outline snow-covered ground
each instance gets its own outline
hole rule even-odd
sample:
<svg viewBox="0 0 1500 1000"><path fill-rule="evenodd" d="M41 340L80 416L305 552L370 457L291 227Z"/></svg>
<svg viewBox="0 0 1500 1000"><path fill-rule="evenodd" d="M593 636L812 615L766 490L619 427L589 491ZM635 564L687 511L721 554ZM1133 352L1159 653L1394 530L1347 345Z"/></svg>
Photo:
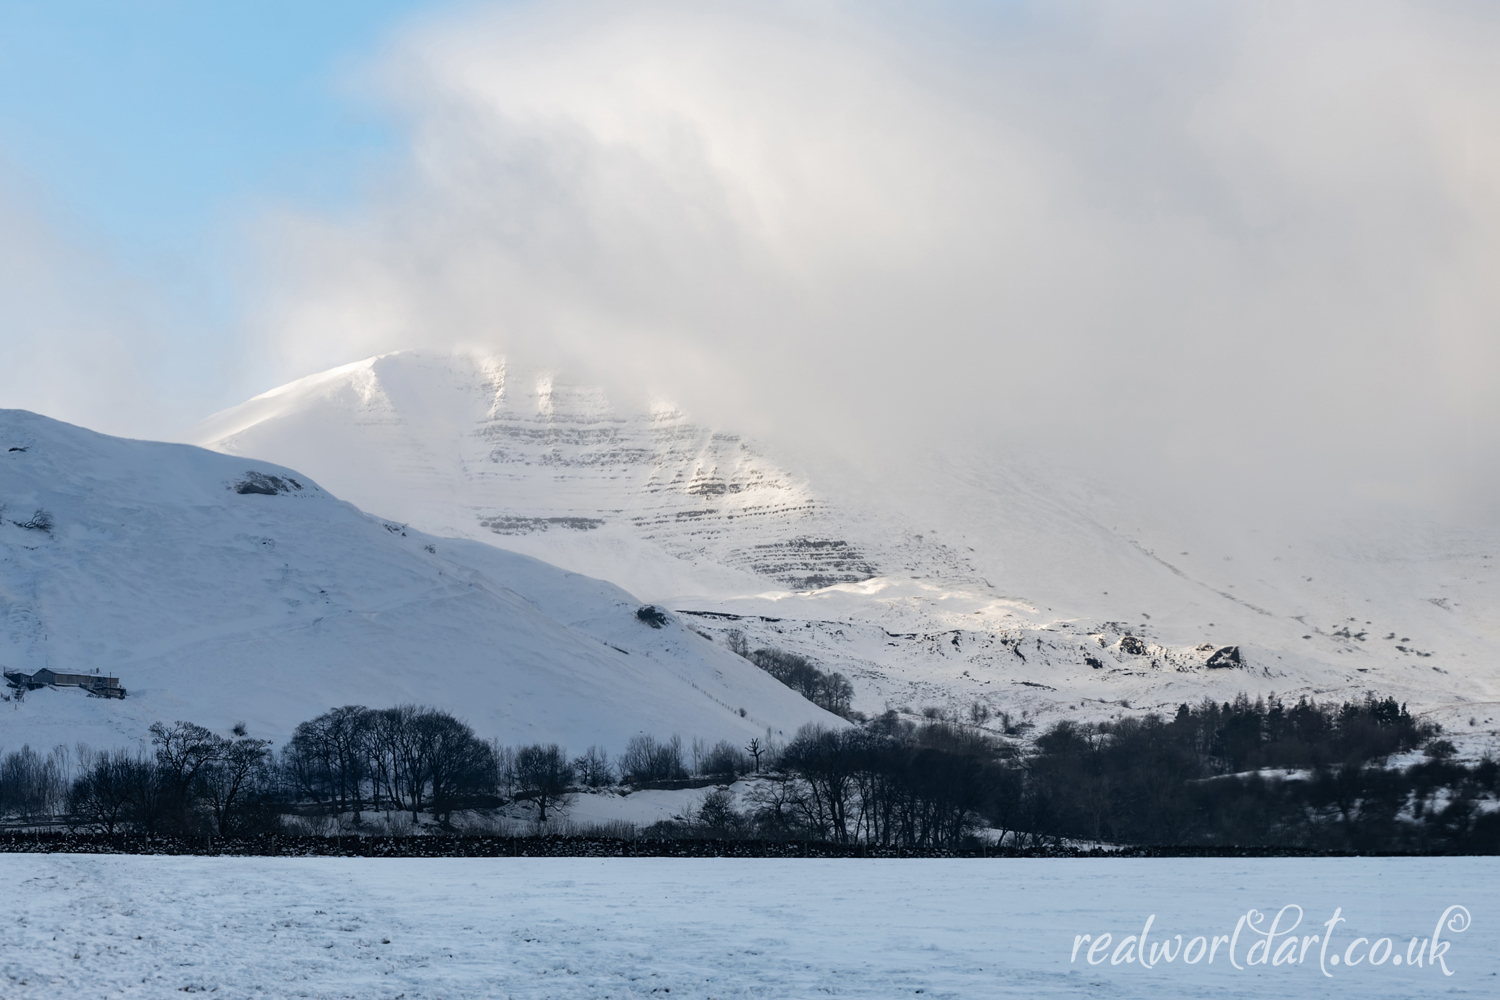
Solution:
<svg viewBox="0 0 1500 1000"><path fill-rule="evenodd" d="M1014 716L1099 718L1251 692L1338 699L1378 689L1441 721L1466 754L1479 751L1500 731L1500 572L1500 534L1492 526L1435 525L1414 519L1292 532L1269 523L1231 529L1055 468L1029 468L992 454L949 453L940 441L898 476L822 463L803 474L728 428L708 427L667 406L638 411L616 407L599 387L566 384L549 373L518 371L499 358L397 353L361 361L290 383L206 420L189 435L196 444L299 468L364 508L438 534L484 541L603 579L687 614L683 620L722 641L729 630L806 655L850 677L857 709L966 709L976 700Z"/></svg>
<svg viewBox="0 0 1500 1000"><path fill-rule="evenodd" d="M577 827L621 822L634 824L639 828L685 815L695 815L705 797L715 786L696 789L644 789L626 793L625 789L608 789L578 794L558 814L563 820ZM750 783L741 780L728 787L735 796L735 808L745 809L743 796Z"/></svg>
<svg viewBox="0 0 1500 1000"><path fill-rule="evenodd" d="M1494 859L785 861L708 859L309 859L0 855L0 912L6 939L0 954L0 993L9 998L166 997L205 991L219 997L423 998L786 997L1354 997L1495 996L1500 985L1500 862ZM1286 910L1268 963L1251 965L1253 933L1216 947L1213 960L1184 965L1182 952L1147 969L1116 950L1152 917L1147 946L1234 933L1239 916L1257 908L1264 930L1288 903L1304 908L1291 962L1282 950L1295 910ZM1442 965L1405 963L1447 909L1457 904L1473 917L1468 930L1443 929ZM1299 939L1319 933L1337 910L1341 916L1328 951ZM1370 945L1382 957L1385 937L1402 963L1369 964ZM1090 966L1088 949L1105 932L1112 938ZM1349 955L1357 965L1332 964L1331 955Z"/></svg>
<svg viewBox="0 0 1500 1000"><path fill-rule="evenodd" d="M562 741L576 752L595 742L614 754L637 732L742 741L774 729L790 734L807 721L842 724L743 659L669 618L658 628L638 618L639 600L619 587L492 546L425 535L406 525L372 516L332 495L298 471L187 446L112 438L23 411L0 410L0 667L30 673L39 669L118 676L129 695L123 700L90 699L79 689L42 689L0 704L0 748L136 744L153 720L188 719L222 732L242 720L254 735L283 741L296 724L340 704L427 703L465 717L485 739ZM51 514L51 527L27 526L39 509Z"/></svg>
<svg viewBox="0 0 1500 1000"><path fill-rule="evenodd" d="M517 799L499 808L457 813L451 823L460 830L484 835L589 834L608 824L628 824L641 831L655 823L688 818L695 821L707 795L718 790L728 791L733 808L741 812L754 812L757 804L750 794L763 779L750 775L728 784L710 784L694 788L632 790L629 786L577 790L562 803L549 805L547 824L539 825L537 808L531 800ZM376 812L365 809L357 822L352 811L335 816L308 817L298 821L297 832L324 835L402 835L422 833L445 834L453 832L440 824L438 818L424 812L416 824L409 823L409 813L389 811Z"/></svg>

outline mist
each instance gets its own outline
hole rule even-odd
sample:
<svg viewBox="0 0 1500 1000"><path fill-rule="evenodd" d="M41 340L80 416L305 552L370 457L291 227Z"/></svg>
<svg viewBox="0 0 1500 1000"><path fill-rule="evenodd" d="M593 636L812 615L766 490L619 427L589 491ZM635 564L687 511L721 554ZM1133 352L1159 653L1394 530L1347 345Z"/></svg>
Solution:
<svg viewBox="0 0 1500 1000"><path fill-rule="evenodd" d="M164 282L159 277L173 262L139 261L61 205L45 185L0 159L0 408L24 409L110 434L155 439L172 438L205 413L235 400L243 390L244 344L221 324L205 322L206 309L192 279Z"/></svg>
<svg viewBox="0 0 1500 1000"><path fill-rule="evenodd" d="M278 369L288 376L397 348L494 350L632 395L662 395L713 421L866 459L966 441L1080 460L1154 482L1209 484L1301 505L1363 498L1414 506L1472 505L1495 485L1497 321L1495 270L1500 229L1500 71L1492 59L1500 18L1479 6L1333 2L1289 9L1258 4L1020 4L985 13L964 5L560 3L471 10L398 39L371 79L411 126L411 158L352 219L289 213L266 223L263 311L255 320Z"/></svg>
<svg viewBox="0 0 1500 1000"><path fill-rule="evenodd" d="M66 235L56 221L37 208L40 193L0 165L0 407L29 409L65 420L127 434L171 431L171 422L158 419L163 408L151 401L151 388L137 365L137 357L149 354L151 296L113 274L107 255L92 253Z"/></svg>
<svg viewBox="0 0 1500 1000"><path fill-rule="evenodd" d="M931 451L1065 463L1139 490L1225 499L1293 515L1370 504L1464 516L1493 515L1500 436L1500 113L1500 14L1486 4L1373 2L1304 4L1080 3L526 3L471 7L407 26L370 58L360 86L401 118L411 138L407 155L372 179L360 205L336 214L288 204L250 220L237 337L242 394L372 354L401 349L486 351L607 386L624 405L664 397L702 418L812 457L834 455L859 467L902 468Z"/></svg>

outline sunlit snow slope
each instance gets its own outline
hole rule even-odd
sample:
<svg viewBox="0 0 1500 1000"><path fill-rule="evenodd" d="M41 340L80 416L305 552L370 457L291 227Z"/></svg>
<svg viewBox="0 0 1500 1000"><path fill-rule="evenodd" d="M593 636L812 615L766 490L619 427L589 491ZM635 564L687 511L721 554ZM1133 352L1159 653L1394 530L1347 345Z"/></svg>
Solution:
<svg viewBox="0 0 1500 1000"><path fill-rule="evenodd" d="M965 710L977 700L1013 716L1171 709L1181 701L1270 692L1352 698L1371 688L1405 699L1464 733L1487 731L1499 720L1500 598L1493 566L1500 540L1482 532L1395 531L1334 541L1192 532L1059 477L933 451L925 464L894 481L874 482L828 468L816 484L796 477L740 437L701 426L676 410L621 412L595 387L565 385L546 374L511 371L501 359L400 354L372 358L291 383L204 421L191 439L210 448L305 469L364 507L442 535L480 540L609 580L672 608L709 635L740 630L753 642L803 652L856 681L856 707Z"/></svg>
<svg viewBox="0 0 1500 1000"><path fill-rule="evenodd" d="M657 629L635 616L641 602L612 584L561 570L529 557L465 541L434 538L397 522L378 519L335 497L298 471L191 447L112 438L22 411L0 410L0 660L6 670L53 670L117 675L130 694L124 701L89 698L78 689L42 689L0 706L0 746L135 740L152 720L190 719L220 730L242 720L257 734L283 739L296 723L335 705L421 702L456 712L488 738L560 740L578 749L595 742L616 751L636 732L739 739L812 721L837 722L744 661L673 621Z"/></svg>

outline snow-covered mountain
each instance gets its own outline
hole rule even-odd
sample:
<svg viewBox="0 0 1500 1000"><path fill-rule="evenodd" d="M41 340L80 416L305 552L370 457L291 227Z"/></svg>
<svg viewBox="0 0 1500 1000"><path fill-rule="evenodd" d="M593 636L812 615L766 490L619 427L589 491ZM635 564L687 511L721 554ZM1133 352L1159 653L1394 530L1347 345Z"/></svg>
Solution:
<svg viewBox="0 0 1500 1000"><path fill-rule="evenodd" d="M226 453L307 458L349 495L359 495L437 533L480 538L519 551L546 553L639 592L729 594L767 589L803 591L867 579L874 571L871 554L839 534L845 526L812 492L733 435L715 433L672 409L621 415L598 388L563 384L546 375L515 376L501 361L469 358L427 358L402 353L368 360L294 382L209 419L192 434L193 441ZM884 546L894 551L909 539Z"/></svg>
<svg viewBox="0 0 1500 1000"><path fill-rule="evenodd" d="M642 603L621 588L494 547L427 535L405 524L366 515L298 471L187 446L112 438L22 411L0 409L0 664L10 671L54 670L118 676L129 696L121 701L87 697L82 690L42 689L0 706L0 746L70 744L79 738L102 746L139 738L151 720L189 719L220 730L243 720L254 734L284 739L295 724L335 705L423 703L454 711L487 737L560 740L578 750L594 742L616 751L636 732L737 739L834 719L740 658L670 619L659 628L636 616Z"/></svg>
<svg viewBox="0 0 1500 1000"><path fill-rule="evenodd" d="M1408 700L1462 733L1489 731L1500 718L1496 666L1500 661L1500 594L1492 564L1500 542L1493 532L1388 529L1385 534L1316 539L1216 531L1194 537L1191 527L1073 480L933 449L924 466L879 483L830 468L817 484L791 474L745 439L694 422L674 409L622 412L598 388L564 384L550 374L513 371L501 359L398 354L372 358L290 383L204 421L191 439L209 448L304 469L363 507L442 536L482 541L608 580L673 609L708 635L744 632L751 642L805 653L855 680L856 707L965 710L977 701L1013 716L1133 712L1246 691L1348 698L1372 689Z"/></svg>

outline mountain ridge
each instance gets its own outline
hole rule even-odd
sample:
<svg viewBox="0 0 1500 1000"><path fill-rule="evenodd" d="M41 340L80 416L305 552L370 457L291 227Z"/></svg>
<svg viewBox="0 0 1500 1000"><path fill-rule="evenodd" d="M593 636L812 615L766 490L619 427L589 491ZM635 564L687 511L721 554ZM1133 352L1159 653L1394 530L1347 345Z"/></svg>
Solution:
<svg viewBox="0 0 1500 1000"><path fill-rule="evenodd" d="M664 403L640 412L617 412L599 387L568 385L552 373L516 371L501 358L396 352L301 379L204 421L191 439L225 452L265 456L338 477L343 491L433 532L522 551L648 594L723 643L736 630L750 643L796 651L851 677L859 709L961 712L975 702L1015 717L1111 716L1248 693L1349 699L1378 687L1478 737L1495 729L1500 622L1479 610L1496 590L1492 575L1479 576L1497 538L1482 532L1440 544L1401 527L1389 544L1411 548L1406 565L1360 538L1345 545L1292 535L1210 532L1127 502L1093 482L934 448L902 475L879 479L825 465L814 481L785 471L765 450L732 431L701 425ZM1458 592L1445 618L1414 592L1423 588Z"/></svg>

